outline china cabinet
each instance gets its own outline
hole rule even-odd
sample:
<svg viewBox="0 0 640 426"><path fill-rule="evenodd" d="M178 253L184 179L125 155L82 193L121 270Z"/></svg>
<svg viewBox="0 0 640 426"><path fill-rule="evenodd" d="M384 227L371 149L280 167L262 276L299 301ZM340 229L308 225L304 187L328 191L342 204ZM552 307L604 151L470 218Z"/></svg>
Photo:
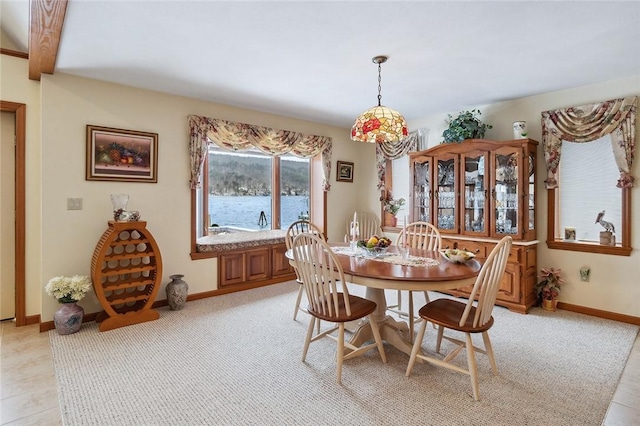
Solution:
<svg viewBox="0 0 640 426"><path fill-rule="evenodd" d="M432 223L438 228L443 238L443 247L462 248L475 252L480 261L487 256L497 241L507 234L513 237L514 244L497 302L519 312L527 312L536 300L532 290L536 279L536 185L536 151L538 142L531 139L521 139L506 141L472 139L456 144L444 144L409 155L412 181L410 187L410 221L424 221ZM469 295L468 289L450 293L458 295Z"/></svg>

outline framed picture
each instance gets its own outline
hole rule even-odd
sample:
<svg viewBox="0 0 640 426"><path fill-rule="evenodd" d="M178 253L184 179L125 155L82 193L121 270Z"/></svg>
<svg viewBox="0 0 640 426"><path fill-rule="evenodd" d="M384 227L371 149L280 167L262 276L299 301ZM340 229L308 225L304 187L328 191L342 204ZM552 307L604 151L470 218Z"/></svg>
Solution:
<svg viewBox="0 0 640 426"><path fill-rule="evenodd" d="M87 125L86 136L86 180L117 181L144 182L157 183L157 165L158 133L152 133Z"/></svg>
<svg viewBox="0 0 640 426"><path fill-rule="evenodd" d="M335 180L345 182L353 182L354 163L352 162L337 161L337 176Z"/></svg>

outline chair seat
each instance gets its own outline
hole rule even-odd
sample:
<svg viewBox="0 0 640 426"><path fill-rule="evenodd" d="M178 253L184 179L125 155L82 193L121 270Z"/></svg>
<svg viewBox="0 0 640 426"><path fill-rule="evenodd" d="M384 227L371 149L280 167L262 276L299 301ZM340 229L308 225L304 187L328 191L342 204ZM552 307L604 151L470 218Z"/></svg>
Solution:
<svg viewBox="0 0 640 426"><path fill-rule="evenodd" d="M321 320L337 323L358 320L374 312L377 306L376 303L367 299L352 295L348 295L349 302L351 309L351 315L347 315L343 295L342 293L338 293L338 314L333 316L320 312L314 311L311 305L307 306L308 313Z"/></svg>
<svg viewBox="0 0 640 426"><path fill-rule="evenodd" d="M483 325L478 327L474 327L473 323L476 307L472 307L462 328L459 323L467 304L455 300L447 299L437 299L423 306L419 311L419 316L424 319L432 322L437 325L441 325L447 328L464 332L473 333L478 333L486 331L492 327L494 321L493 316Z"/></svg>

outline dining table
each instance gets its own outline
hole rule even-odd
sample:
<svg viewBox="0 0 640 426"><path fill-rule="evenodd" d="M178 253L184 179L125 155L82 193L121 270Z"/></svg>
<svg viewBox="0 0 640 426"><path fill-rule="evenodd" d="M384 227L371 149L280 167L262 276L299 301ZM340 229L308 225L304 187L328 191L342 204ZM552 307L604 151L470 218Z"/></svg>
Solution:
<svg viewBox="0 0 640 426"><path fill-rule="evenodd" d="M365 286L365 297L378 305L371 318L378 324L383 341L403 352L410 355L412 347L412 338L408 339L403 333L411 332L406 321L398 320L388 315L385 290L435 291L456 289L473 285L482 266L475 258L462 263L455 263L446 259L437 251L408 248L405 255L398 246L391 245L382 253L374 255L361 248L352 248L349 243L328 243L332 250L336 254L348 282ZM350 340L353 345L358 346L373 339L371 327L368 321L362 321L356 327ZM288 255L293 265L292 256Z"/></svg>

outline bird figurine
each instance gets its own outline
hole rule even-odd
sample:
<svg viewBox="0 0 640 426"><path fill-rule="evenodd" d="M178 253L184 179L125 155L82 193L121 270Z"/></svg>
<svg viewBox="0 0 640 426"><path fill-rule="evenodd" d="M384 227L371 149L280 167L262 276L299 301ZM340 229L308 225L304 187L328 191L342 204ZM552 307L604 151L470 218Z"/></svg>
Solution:
<svg viewBox="0 0 640 426"><path fill-rule="evenodd" d="M599 223L605 230L605 231L615 233L615 229L613 223L604 220L605 210L602 210L598 215L595 223Z"/></svg>

